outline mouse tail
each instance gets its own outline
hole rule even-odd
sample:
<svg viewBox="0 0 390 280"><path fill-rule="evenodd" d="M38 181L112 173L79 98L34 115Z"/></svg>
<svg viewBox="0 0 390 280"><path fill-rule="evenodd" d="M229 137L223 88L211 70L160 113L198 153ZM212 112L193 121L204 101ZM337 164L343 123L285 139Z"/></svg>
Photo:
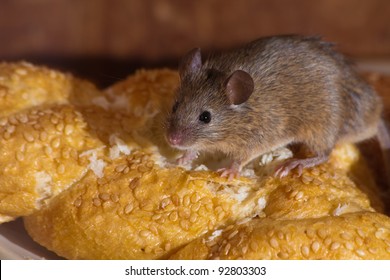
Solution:
<svg viewBox="0 0 390 280"><path fill-rule="evenodd" d="M377 136L380 147L382 154L384 167L383 169L385 173L384 176L387 185L386 196L387 207L390 208L390 134L385 122L382 118L379 123Z"/></svg>

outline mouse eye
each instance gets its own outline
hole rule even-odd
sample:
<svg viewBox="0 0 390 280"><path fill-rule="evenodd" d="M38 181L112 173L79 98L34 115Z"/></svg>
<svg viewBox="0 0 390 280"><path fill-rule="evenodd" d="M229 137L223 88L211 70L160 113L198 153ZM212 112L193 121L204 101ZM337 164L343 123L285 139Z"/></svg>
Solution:
<svg viewBox="0 0 390 280"><path fill-rule="evenodd" d="M199 120L202 122L207 124L208 123L211 121L211 116L210 112L206 111L205 111L201 113L199 117Z"/></svg>
<svg viewBox="0 0 390 280"><path fill-rule="evenodd" d="M178 101L176 101L173 106L172 108L172 112L175 113L177 111L178 105L179 104Z"/></svg>

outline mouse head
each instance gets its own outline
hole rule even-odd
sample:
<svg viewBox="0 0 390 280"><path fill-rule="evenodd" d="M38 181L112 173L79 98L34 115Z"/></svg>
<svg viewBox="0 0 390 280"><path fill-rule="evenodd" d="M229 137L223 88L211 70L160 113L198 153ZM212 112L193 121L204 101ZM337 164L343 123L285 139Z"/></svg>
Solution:
<svg viewBox="0 0 390 280"><path fill-rule="evenodd" d="M170 145L180 149L185 149L194 148L197 150L203 150L218 145L218 142L227 141L230 135L229 131L235 122L240 122L234 118L239 118L241 114L245 112L246 104L254 89L254 85L252 77L246 72L241 70L237 70L232 73L225 73L209 65L203 65L201 57L200 49L197 48L190 51L182 60L179 67L179 71L181 83L176 95L175 102L168 118L166 139Z"/></svg>

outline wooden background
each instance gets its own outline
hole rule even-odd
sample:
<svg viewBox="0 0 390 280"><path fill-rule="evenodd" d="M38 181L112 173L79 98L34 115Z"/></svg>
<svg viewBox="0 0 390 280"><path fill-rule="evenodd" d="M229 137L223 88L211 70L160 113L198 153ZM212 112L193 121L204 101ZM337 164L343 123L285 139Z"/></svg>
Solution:
<svg viewBox="0 0 390 280"><path fill-rule="evenodd" d="M261 36L287 33L322 34L324 38L338 43L341 50L356 58L390 58L390 0L384 0L203 0L191 1L179 0L0 0L0 60L16 60L23 59L70 71L94 80L103 86L123 77L135 69L141 67L176 66L178 59L189 49L195 46L201 46L205 51L227 48L249 41Z"/></svg>

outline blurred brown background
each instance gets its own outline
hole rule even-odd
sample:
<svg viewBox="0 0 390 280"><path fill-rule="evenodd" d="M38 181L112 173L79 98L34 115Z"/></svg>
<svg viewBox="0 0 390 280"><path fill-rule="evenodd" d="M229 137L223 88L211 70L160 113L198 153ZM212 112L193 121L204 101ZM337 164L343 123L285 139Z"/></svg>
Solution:
<svg viewBox="0 0 390 280"><path fill-rule="evenodd" d="M189 49L195 46L201 46L205 51L227 48L249 41L261 36L288 33L296 33L312 35L322 34L326 40L337 42L342 51L357 59L390 59L390 0L247 0L200 0L196 1L174 0L0 0L0 60L17 60L22 59L72 72L80 76L92 79L100 85L105 86L127 75L139 67L157 67L164 66L175 67L179 58Z"/></svg>

